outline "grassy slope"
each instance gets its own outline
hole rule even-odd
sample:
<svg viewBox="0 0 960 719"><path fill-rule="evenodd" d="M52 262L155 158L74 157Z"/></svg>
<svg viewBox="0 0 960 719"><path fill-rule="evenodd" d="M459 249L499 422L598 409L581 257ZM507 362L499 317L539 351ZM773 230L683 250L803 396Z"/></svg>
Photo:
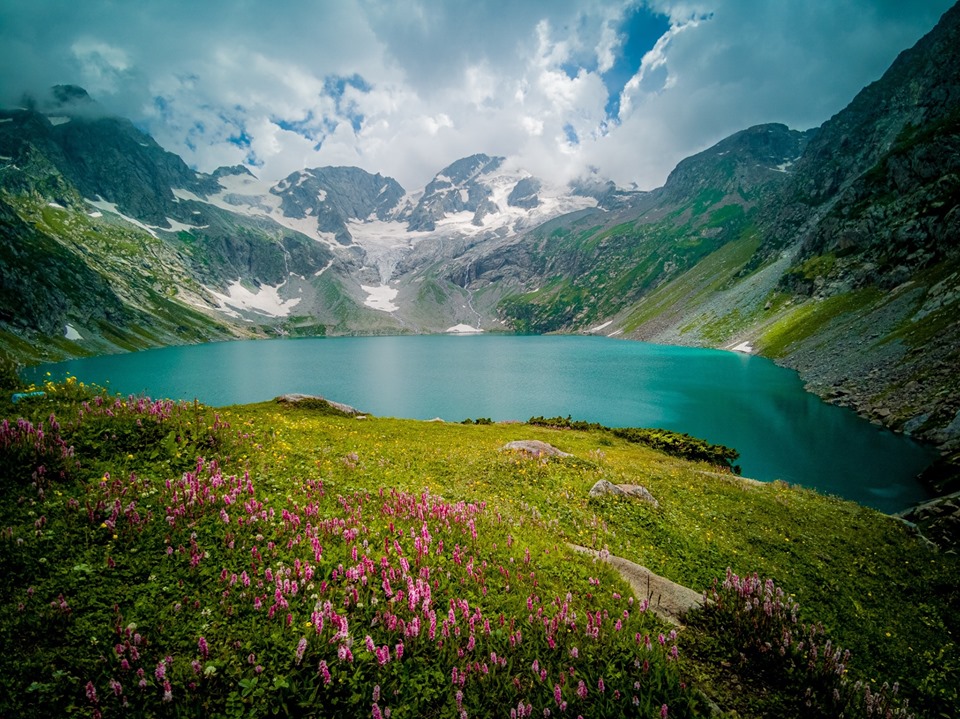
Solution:
<svg viewBox="0 0 960 719"><path fill-rule="evenodd" d="M508 533L518 542L511 554L518 562L523 548L531 550L540 593L548 598L572 591L576 602L591 602L585 578L601 576L605 592L626 590L607 570L565 550L566 541L607 549L698 590L730 568L771 577L799 600L804 618L821 620L834 640L853 650L852 673L863 678L897 680L928 709L943 710L957 699L957 557L933 554L900 524L869 509L780 484L756 487L599 432L560 431L522 425L463 426L381 418L360 420L268 404L223 409L218 424L210 414L189 409L157 435L119 420L84 420L71 437L82 463L74 478L39 500L27 487L5 489L1 506L0 561L9 581L0 594L5 644L24 631L36 632L37 648L11 664L0 658L0 670L13 679L0 705L25 699L25 687L58 711L83 706L81 668L97 679L101 697L107 693L105 670L96 670L97 642L112 647L113 605L157 645L151 651L173 654L178 697L190 675L187 657L196 655L196 633L215 639L219 680L201 683L200 697L221 710L248 689L246 708L279 706L290 697L276 682L269 687L234 657L256 648L258 659L302 690L321 691L288 660L300 634L246 612L225 617L219 566L250 567L249 559L225 549L224 527L215 509L186 526L165 529L173 498L163 484L193 467L196 453L220 459L224 475L249 475L264 506L301 513L319 479L325 494L315 495L320 518L344 516L343 498L372 493L366 517L374 548L384 528L374 510L380 488L441 496L445 502L488 503L479 545L471 545L478 561L503 562ZM737 676L699 649L710 640L691 630L683 644L683 669L724 706L746 716L768 714L770 687L740 691ZM139 531L120 531L112 541L98 522L111 513L109 502L88 523L87 510L105 490L103 475L131 478L123 502L137 500L140 513L152 512L152 525ZM410 675L439 695L427 703L443 716L454 704L442 681L417 673L412 640L409 674L374 674L366 663L338 679L362 694L377 680L402 692ZM599 479L646 485L660 502L659 510L627 499L588 499L588 489ZM542 439L575 456L543 463L498 451L505 442L517 439ZM277 539L273 567L313 553L282 545L286 523L276 519L255 530ZM189 550L191 531L209 555L195 572L164 555L167 543ZM42 401L16 407L39 421L55 409L62 423L76 410ZM502 587L487 598L473 593L470 602L485 612L509 611L509 600ZM584 656L580 672L614 675L601 656ZM169 613L177 599L202 601L212 612ZM348 557L347 544L332 535L323 540L328 557ZM48 605L62 593L78 611L65 619ZM484 714L483 694L467 693L475 714ZM368 700L339 694L330 698L355 707ZM316 567L329 578L337 560ZM592 705L595 715L622 709ZM44 633L34 621L48 623L55 636ZM367 630L362 623L354 632L358 643ZM237 632L241 650L229 648ZM418 521L400 532L420 531ZM181 444L165 432L175 427Z"/></svg>
<svg viewBox="0 0 960 719"><path fill-rule="evenodd" d="M41 248L25 246L15 248L25 263L42 264L44 257L33 258L31 253L49 254L53 251L72 259L64 264L83 277L76 266L83 259L85 273L95 273L112 294L108 317L104 319L97 306L104 298L89 295L97 288L64 284L58 288L68 293L64 307L57 308L80 332L84 339L73 341L59 335L49 336L34 332L26 339L5 329L0 331L0 349L24 361L54 361L70 357L119 351L131 351L160 346L248 336L249 332L232 325L208 311L202 311L181 301L178 295L185 291L199 293L202 289L187 270L180 256L172 245L110 216L95 218L80 212L50 206L33 198L18 197L10 199L23 220L30 225L49 246Z"/></svg>

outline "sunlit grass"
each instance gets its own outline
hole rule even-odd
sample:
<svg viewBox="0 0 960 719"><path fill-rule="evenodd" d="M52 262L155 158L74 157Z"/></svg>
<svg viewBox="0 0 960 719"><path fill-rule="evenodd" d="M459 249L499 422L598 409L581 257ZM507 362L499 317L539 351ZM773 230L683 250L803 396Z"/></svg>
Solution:
<svg viewBox="0 0 960 719"><path fill-rule="evenodd" d="M658 716L665 704L672 717L706 713L700 689L745 716L762 714L769 706L737 693L714 667L708 634L682 632L676 660L668 629L642 608L643 596L628 603L629 589L609 568L568 550L567 543L608 550L700 591L731 569L770 577L800 602L802 619L821 622L834 641L853 651L848 670L862 679L898 681L915 702L935 710L956 698L957 649L951 638L958 579L956 557L935 555L896 521L857 505L779 483L757 486L705 464L686 462L599 431L571 431L524 425L460 425L371 417L359 419L272 403L212 410L195 405L91 397L90 390L73 381L40 387L48 396L6 407L4 498L0 505L0 563L8 582L0 589L2 640L25 651L1 659L0 714L263 715L275 710L305 715L505 715L547 710L563 716ZM659 507L628 499L588 497L597 480L645 485L659 501ZM541 439L574 456L546 461L500 450L516 439ZM430 582L430 600L424 608L424 582ZM428 639L431 610L438 626Z"/></svg>

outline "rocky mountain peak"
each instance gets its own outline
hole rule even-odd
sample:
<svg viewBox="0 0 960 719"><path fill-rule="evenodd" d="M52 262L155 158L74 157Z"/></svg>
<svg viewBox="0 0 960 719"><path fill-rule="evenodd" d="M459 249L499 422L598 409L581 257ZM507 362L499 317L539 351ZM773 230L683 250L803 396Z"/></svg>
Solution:
<svg viewBox="0 0 960 719"><path fill-rule="evenodd" d="M233 166L223 166L219 167L212 173L212 177L217 178L232 176L248 176L252 178L256 177L245 165L235 165Z"/></svg>
<svg viewBox="0 0 960 719"><path fill-rule="evenodd" d="M668 200L693 196L709 187L710 191L731 194L740 192L749 193L759 186L772 182L779 183L792 171L794 164L801 156L807 144L816 131L803 132L790 129L784 125L774 123L754 126L734 134L703 151L681 161L670 174L662 190L664 199Z"/></svg>
<svg viewBox="0 0 960 719"><path fill-rule="evenodd" d="M438 221L452 214L464 212L473 212L473 225L482 225L484 216L497 212L499 208L491 199L492 190L483 180L501 168L505 158L493 157L483 154L476 154L456 161L439 172L426 187L423 194L410 214L408 228L412 231L434 231Z"/></svg>
<svg viewBox="0 0 960 719"><path fill-rule="evenodd" d="M366 220L372 218L386 220L391 218L405 192L401 185L394 179L380 174L372 174L355 167L324 167L294 172L270 189L271 193L281 198L281 210L286 217L300 219L315 216L318 231L322 233L332 233L339 244L348 245L353 241L346 224L351 220Z"/></svg>

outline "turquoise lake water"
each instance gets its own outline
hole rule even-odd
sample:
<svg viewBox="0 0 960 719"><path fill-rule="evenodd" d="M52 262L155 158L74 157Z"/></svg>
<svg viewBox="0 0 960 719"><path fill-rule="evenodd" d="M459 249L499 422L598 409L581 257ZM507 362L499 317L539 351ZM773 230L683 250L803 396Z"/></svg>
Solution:
<svg viewBox="0 0 960 719"><path fill-rule="evenodd" d="M27 380L42 380L48 370L56 378L71 374L86 382L106 385L114 392L193 400L216 406L263 401L290 392L314 394L345 403L375 415L423 419L440 417L448 421L485 417L497 420L526 420L533 416L568 416L610 426L662 427L739 449L743 475L763 480L780 479L839 495L888 512L900 510L928 497L914 477L934 459L933 451L908 439L874 426L849 411L826 404L804 390L797 375L765 359L732 352L666 346L594 337L560 336L422 336L295 339L214 343L84 359L27 369Z"/></svg>

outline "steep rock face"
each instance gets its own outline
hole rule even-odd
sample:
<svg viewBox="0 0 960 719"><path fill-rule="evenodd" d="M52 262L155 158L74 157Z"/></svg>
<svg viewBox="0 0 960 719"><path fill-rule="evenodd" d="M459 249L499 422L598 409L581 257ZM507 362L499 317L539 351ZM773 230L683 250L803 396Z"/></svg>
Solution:
<svg viewBox="0 0 960 719"><path fill-rule="evenodd" d="M443 169L426 187L416 206L412 209L407 226L412 231L432 231L436 229L436 223L449 215L466 211L474 213L473 224L482 224L484 216L497 210L496 205L490 201L491 190L483 184L482 177L498 170L504 161L504 157L490 157L484 154L477 154L457 161Z"/></svg>
<svg viewBox="0 0 960 719"><path fill-rule="evenodd" d="M810 138L816 135L816 131L803 132L792 130L781 124L766 124L752 127L734 134L706 150L681 161L670 174L660 193L660 201L666 203L684 203L705 193L743 194L749 196L760 188L768 189L785 181L794 164L801 157Z"/></svg>
<svg viewBox="0 0 960 719"><path fill-rule="evenodd" d="M91 322L101 320L121 324L126 316L121 302L104 277L87 266L81 257L25 223L4 200L0 198L0 322L16 329L51 335L62 335L64 326L70 319Z"/></svg>
<svg viewBox="0 0 960 719"><path fill-rule="evenodd" d="M532 209L540 205L540 198L537 196L541 188L541 182L535 178L531 177L521 179L513 188L507 198L508 205L514 207L519 207L525 209Z"/></svg>
<svg viewBox="0 0 960 719"><path fill-rule="evenodd" d="M940 262L955 252L958 221L956 209L960 178L960 5L947 10L937 27L910 49L903 52L881 78L862 90L847 107L824 124L796 165L793 182L785 189L778 203L770 208L774 217L758 258L765 257L787 244L801 243L800 261L826 254L846 259L837 267L831 262L831 271L821 279L831 281L845 275L848 281L839 288L875 283L890 289L906 279L913 272ZM813 292L815 286L790 279L792 289Z"/></svg>
<svg viewBox="0 0 960 719"><path fill-rule="evenodd" d="M0 154L15 158L25 152L27 146L34 146L86 198L99 198L116 204L120 211L154 225L168 226L166 217L176 217L178 210L172 188L184 188L202 196L216 189L215 181L194 172L178 156L164 150L151 138L125 119L105 116L103 111L82 89L71 86L56 86L52 91L52 97L26 110L3 111L2 117L9 121L0 124Z"/></svg>
<svg viewBox="0 0 960 719"><path fill-rule="evenodd" d="M281 209L285 216L295 218L316 217L318 231L334 234L338 242L347 246L353 241L346 225L350 219L366 220L371 216L381 220L389 219L405 193L403 188L392 178L372 174L355 167L326 167L295 172L276 185L270 192L281 198Z"/></svg>

